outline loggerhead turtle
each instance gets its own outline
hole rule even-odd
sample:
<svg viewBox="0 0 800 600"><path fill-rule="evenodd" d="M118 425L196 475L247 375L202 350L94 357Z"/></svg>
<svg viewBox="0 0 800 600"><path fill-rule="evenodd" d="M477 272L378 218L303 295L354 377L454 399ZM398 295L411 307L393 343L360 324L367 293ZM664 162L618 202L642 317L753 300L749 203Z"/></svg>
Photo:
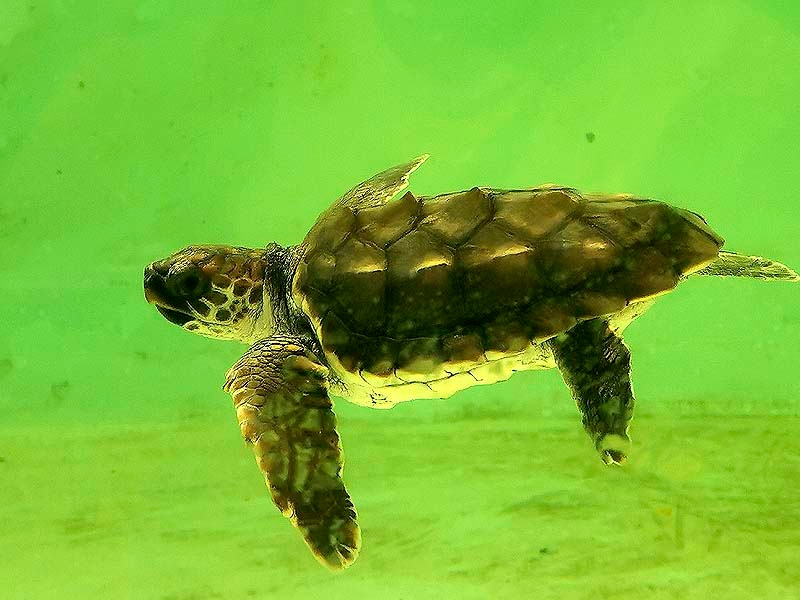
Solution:
<svg viewBox="0 0 800 600"><path fill-rule="evenodd" d="M276 506L300 531L316 558L333 570L349 566L359 553L360 533L355 509L341 478L343 459L330 393L368 407L387 408L405 400L446 397L469 386L506 380L514 371L558 367L581 413L584 426L606 464L622 463L626 457L634 399L629 378L630 354L622 339L622 330L649 307L655 297L671 290L690 274L800 280L796 272L775 261L720 251L723 241L699 215L656 201L626 196L582 195L572 188L553 186L516 190L482 188L430 197L395 196L408 185L408 176L428 158L424 156L384 171L347 192L319 217L301 244L286 249L274 243L258 249L218 245L190 246L144 269L144 295L167 320L189 331L214 338L235 339L251 346L229 371L223 388L232 395L243 437L251 444Z"/></svg>

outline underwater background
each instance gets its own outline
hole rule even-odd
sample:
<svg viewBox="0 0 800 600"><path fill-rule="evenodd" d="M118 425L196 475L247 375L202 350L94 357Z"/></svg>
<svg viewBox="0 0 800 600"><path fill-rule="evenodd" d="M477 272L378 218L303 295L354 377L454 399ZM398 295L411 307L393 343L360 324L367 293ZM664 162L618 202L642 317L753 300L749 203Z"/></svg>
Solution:
<svg viewBox="0 0 800 600"><path fill-rule="evenodd" d="M336 399L349 486L364 530L361 557L348 571L334 575L321 567L272 504L221 383L244 346L190 335L167 323L142 297L142 268L188 243L295 244L334 198L374 173L428 151L433 157L412 177L411 190L420 195L484 186L525 188L551 181L589 191L634 192L698 211L727 241L727 248L800 266L798 179L800 172L800 9L782 1L518 2L277 2L0 0L0 599L113 598L177 600L273 598L379 599L800 598L800 284L710 278L690 279L627 329L637 401L630 463L621 469L601 464L557 371L521 372L505 383L467 390L445 401L419 401L376 412Z"/></svg>

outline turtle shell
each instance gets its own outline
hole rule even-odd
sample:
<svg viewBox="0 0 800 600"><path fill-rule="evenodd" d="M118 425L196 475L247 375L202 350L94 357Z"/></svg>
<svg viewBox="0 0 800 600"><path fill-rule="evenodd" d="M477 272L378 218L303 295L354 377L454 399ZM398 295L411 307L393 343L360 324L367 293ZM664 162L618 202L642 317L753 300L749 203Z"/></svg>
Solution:
<svg viewBox="0 0 800 600"><path fill-rule="evenodd" d="M336 204L311 231L301 247L303 253L293 281L293 298L308 316L326 352L348 371L386 376L391 373L425 373L448 363L478 363L490 353L511 354L565 331L579 320L615 313L627 305L671 290L683 276L714 260L723 241L698 215L655 201L616 196L586 197L569 188L548 187L525 190L494 190L482 188L430 197L415 197L411 192L381 206L355 207Z"/></svg>

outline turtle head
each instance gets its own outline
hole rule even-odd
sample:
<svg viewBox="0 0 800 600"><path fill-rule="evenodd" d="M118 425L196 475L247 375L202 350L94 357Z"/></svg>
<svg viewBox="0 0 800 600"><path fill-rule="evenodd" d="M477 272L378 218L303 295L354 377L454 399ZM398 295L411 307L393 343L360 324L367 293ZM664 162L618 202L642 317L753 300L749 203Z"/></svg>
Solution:
<svg viewBox="0 0 800 600"><path fill-rule="evenodd" d="M271 328L271 309L264 293L264 270L265 256L263 250L217 245L188 246L168 257L150 264L144 270L144 297L169 321L189 331L217 339L233 339L249 342L261 336Z"/></svg>

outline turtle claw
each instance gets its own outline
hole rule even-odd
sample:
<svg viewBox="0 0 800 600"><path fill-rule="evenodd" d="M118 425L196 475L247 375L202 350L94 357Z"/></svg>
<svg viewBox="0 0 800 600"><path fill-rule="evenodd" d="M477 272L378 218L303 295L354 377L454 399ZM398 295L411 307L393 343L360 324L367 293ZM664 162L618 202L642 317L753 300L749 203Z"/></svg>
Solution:
<svg viewBox="0 0 800 600"><path fill-rule="evenodd" d="M630 440L627 436L623 436L618 434L609 434L602 437L597 443L596 447L603 461L606 465L610 465L614 464L621 465L625 464L630 448Z"/></svg>
<svg viewBox="0 0 800 600"><path fill-rule="evenodd" d="M334 542L332 546L325 551L320 548L314 548L306 537L307 542L311 548L314 555L322 565L333 571L337 571L342 570L350 566L356 559L359 553L360 543L360 531L357 525L352 521L344 524L339 533L340 538Z"/></svg>
<svg viewBox="0 0 800 600"><path fill-rule="evenodd" d="M611 465L615 464L620 466L625 464L627 460L627 456L619 451L611 450L607 450L602 453L602 459L605 465Z"/></svg>

